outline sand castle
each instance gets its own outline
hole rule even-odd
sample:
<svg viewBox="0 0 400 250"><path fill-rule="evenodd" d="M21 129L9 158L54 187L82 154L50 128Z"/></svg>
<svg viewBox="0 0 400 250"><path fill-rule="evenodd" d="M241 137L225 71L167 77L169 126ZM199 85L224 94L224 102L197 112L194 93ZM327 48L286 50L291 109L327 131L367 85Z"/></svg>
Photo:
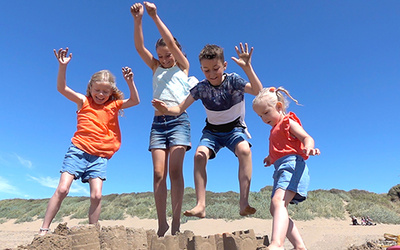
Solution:
<svg viewBox="0 0 400 250"><path fill-rule="evenodd" d="M269 243L268 236L257 237L252 229L244 231L240 231L207 236L197 236L191 231L187 230L174 236L170 235L158 238L154 230L149 230L129 228L122 226L115 226L101 227L100 224L79 226L68 228L66 223L60 223L54 231L44 236L36 236L30 245L20 246L16 249L60 249L83 250L155 250L258 250L265 249Z"/></svg>

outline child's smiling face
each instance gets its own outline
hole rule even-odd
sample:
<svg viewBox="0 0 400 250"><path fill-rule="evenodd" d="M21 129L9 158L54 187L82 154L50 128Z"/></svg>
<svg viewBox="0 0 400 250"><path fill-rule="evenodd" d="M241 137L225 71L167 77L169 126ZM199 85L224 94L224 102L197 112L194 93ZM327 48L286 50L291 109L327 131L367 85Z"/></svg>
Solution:
<svg viewBox="0 0 400 250"><path fill-rule="evenodd" d="M164 68L170 68L174 66L175 64L175 59L172 53L167 46L158 46L156 50L157 51L158 59L163 69Z"/></svg>
<svg viewBox="0 0 400 250"><path fill-rule="evenodd" d="M95 81L94 83L93 81L91 88L90 87L90 92L91 96L95 102L95 103L100 105L103 104L108 101L113 92L111 84L107 82L103 82Z"/></svg>
<svg viewBox="0 0 400 250"><path fill-rule="evenodd" d="M203 72L207 80L214 86L218 86L222 83L223 79L223 75L227 65L227 61L223 62L219 59L215 58L213 59L202 59L201 62L201 69Z"/></svg>

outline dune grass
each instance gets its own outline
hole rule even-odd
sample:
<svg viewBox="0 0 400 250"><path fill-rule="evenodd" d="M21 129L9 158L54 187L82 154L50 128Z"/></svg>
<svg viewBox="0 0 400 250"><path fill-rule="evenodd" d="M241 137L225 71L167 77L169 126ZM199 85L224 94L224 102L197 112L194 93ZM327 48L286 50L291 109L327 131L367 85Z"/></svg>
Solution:
<svg viewBox="0 0 400 250"><path fill-rule="evenodd" d="M334 189L328 190L315 190L309 192L307 200L297 205L289 205L289 215L296 220L311 220L317 218L332 218L350 221L349 215L353 215L357 217L370 216L376 223L393 224L400 224L400 209L399 202L392 189L388 194L378 194L360 190L354 190L346 191ZM156 219L157 217L154 200L152 191L143 193L129 193L105 195L102 199L102 209L100 220L121 220L129 216L141 218ZM15 218L17 223L27 222L43 218L49 199L28 200L24 199L0 200L0 224ZM234 220L243 218L239 215L239 194L235 192L216 193L207 191L206 210L207 218ZM67 197L63 202L61 208L54 221L61 222L64 217L87 219L88 210L90 202L88 197ZM266 219L272 218L269 212L270 198L272 190L272 186L266 186L258 192L250 192L249 203L258 210L252 217ZM186 187L184 197L182 211L190 209L196 204L195 189ZM170 196L168 194L167 207L167 215L172 216ZM182 223L198 218L182 216Z"/></svg>

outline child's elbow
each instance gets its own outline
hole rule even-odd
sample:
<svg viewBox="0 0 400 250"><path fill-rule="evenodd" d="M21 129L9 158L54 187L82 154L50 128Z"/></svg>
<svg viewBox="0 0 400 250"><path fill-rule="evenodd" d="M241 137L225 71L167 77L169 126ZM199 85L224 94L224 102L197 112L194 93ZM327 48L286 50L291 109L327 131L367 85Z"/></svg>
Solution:
<svg viewBox="0 0 400 250"><path fill-rule="evenodd" d="M57 91L62 94L64 94L66 90L65 87L61 86L57 86Z"/></svg>
<svg viewBox="0 0 400 250"><path fill-rule="evenodd" d="M139 104L140 103L140 99L138 98L135 100L133 100L133 106L135 106Z"/></svg>

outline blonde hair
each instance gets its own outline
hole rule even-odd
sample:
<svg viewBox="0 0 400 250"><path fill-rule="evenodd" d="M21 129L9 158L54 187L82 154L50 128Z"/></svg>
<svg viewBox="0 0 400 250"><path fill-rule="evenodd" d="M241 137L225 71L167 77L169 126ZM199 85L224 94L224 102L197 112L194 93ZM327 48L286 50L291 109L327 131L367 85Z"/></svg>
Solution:
<svg viewBox="0 0 400 250"><path fill-rule="evenodd" d="M252 103L254 107L254 105L262 103L266 103L268 105L272 107L276 106L278 102L282 103L282 108L284 113L286 113L286 109L289 105L289 101L285 98L284 94L294 101L297 105L300 105L297 100L292 97L287 90L282 87L274 88L276 87L270 87L268 88L263 88L259 93L254 99Z"/></svg>
<svg viewBox="0 0 400 250"><path fill-rule="evenodd" d="M87 87L86 96L89 97L91 96L90 91L92 86L94 82L101 82L108 83L110 84L112 89L112 93L109 100L123 100L124 97L122 91L119 90L116 85L115 76L108 70L101 70L92 75Z"/></svg>

